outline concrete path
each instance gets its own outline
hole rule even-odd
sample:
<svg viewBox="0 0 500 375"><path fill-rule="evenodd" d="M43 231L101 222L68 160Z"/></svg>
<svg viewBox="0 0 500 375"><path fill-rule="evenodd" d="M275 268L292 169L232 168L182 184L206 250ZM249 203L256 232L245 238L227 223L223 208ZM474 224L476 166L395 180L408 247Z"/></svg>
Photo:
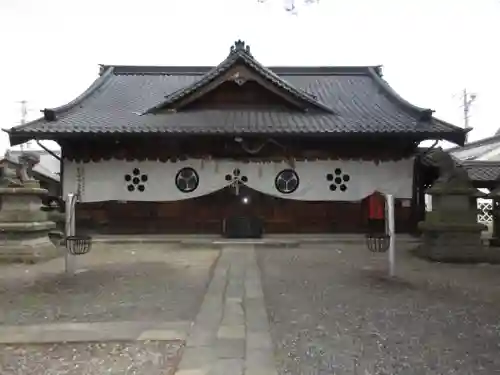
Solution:
<svg viewBox="0 0 500 375"><path fill-rule="evenodd" d="M277 375L274 360L273 351L267 315L264 303L260 274L255 258L255 251L252 245L224 247L199 313L187 339L187 343L176 375Z"/></svg>

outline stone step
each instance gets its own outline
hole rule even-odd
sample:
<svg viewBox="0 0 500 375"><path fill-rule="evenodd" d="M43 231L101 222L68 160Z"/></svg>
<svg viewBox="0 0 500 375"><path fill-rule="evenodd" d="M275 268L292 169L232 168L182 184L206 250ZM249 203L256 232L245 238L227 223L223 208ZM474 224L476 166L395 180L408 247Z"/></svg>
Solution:
<svg viewBox="0 0 500 375"><path fill-rule="evenodd" d="M170 322L157 322L123 321L124 322L72 323L56 323L36 325L0 326L0 344L21 344L69 342L92 342L129 340L146 341L150 340L161 341L172 341L185 340L191 323L186 321Z"/></svg>
<svg viewBox="0 0 500 375"><path fill-rule="evenodd" d="M92 237L95 243L109 243L113 244L128 243L158 243L179 245L186 248L199 246L219 248L222 246L233 245L246 245L275 247L297 247L306 244L325 244L348 243L365 243L364 234L324 234L312 235L290 234L288 235L267 235L260 239L228 239L215 235L186 235L184 236L174 235L96 235ZM414 243L418 243L421 239L404 234L397 235L397 242Z"/></svg>

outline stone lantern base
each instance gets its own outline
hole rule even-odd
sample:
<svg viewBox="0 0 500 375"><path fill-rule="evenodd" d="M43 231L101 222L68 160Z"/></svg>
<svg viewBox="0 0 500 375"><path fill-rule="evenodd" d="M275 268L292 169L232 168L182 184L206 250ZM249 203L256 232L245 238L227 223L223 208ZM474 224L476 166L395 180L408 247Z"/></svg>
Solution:
<svg viewBox="0 0 500 375"><path fill-rule="evenodd" d="M477 222L477 198L484 195L470 186L454 187L437 185L427 191L432 195L433 203L433 211L426 214L425 221L419 223L419 228L422 232L422 243L415 251L417 255L433 261L456 263L500 263L500 251L484 246L480 235L486 226Z"/></svg>
<svg viewBox="0 0 500 375"><path fill-rule="evenodd" d="M31 263L56 257L62 255L62 250L54 245L49 238L48 233L56 227L55 223L47 219L47 214L41 210L41 196L47 194L47 190L39 188L35 182L32 186L12 187L6 187L0 188L1 205L0 212L0 261L7 262L29 262Z"/></svg>
<svg viewBox="0 0 500 375"><path fill-rule="evenodd" d="M481 233L485 226L481 224L459 225L447 224L439 225L422 222L419 226L423 233L422 238L422 243L415 251L418 256L434 261L440 262L459 263L492 263L496 264L500 263L500 250L487 247L482 244Z"/></svg>
<svg viewBox="0 0 500 375"><path fill-rule="evenodd" d="M45 260L63 255L61 248L56 247L49 238L48 233L55 227L55 223L48 221L42 222L34 222L0 223L0 261L15 262L21 262L34 263L38 261Z"/></svg>

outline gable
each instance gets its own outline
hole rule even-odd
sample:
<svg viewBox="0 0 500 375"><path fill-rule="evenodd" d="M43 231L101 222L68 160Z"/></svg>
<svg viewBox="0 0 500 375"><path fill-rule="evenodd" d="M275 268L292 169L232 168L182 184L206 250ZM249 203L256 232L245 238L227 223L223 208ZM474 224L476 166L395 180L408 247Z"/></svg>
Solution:
<svg viewBox="0 0 500 375"><path fill-rule="evenodd" d="M258 82L254 80L247 80L243 82L236 82L233 80L228 80L223 82L213 89L196 96L188 98L185 102L180 103L176 110L217 109L275 109L298 110L304 110L304 108L297 102L285 97L279 93L262 85Z"/></svg>
<svg viewBox="0 0 500 375"><path fill-rule="evenodd" d="M335 114L331 108L317 100L315 96L295 87L273 72L263 66L252 57L248 46L238 40L232 48L229 56L220 64L205 74L196 82L167 96L165 100L148 109L145 113L157 113L166 110L172 112L180 111L185 107L215 90L220 86L233 87L226 83L232 83L243 87L249 82L253 83L253 91L257 90L256 85L260 86L260 92L269 91L263 95L273 98L270 105L280 96L280 104L287 102L287 107L303 111L319 111L325 113ZM247 85L244 90L239 90L235 92L245 101L245 105L251 105L248 101L250 90Z"/></svg>

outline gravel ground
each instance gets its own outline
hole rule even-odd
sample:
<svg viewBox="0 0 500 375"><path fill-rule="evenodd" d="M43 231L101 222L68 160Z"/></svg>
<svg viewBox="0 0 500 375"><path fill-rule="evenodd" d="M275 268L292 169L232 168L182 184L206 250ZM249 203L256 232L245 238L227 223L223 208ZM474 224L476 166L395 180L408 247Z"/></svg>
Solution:
<svg viewBox="0 0 500 375"><path fill-rule="evenodd" d="M344 245L337 249L321 246L293 249L258 249L258 262L262 272L263 286L280 373L297 375L344 374L369 375L373 374L434 375L461 374L465 375L500 374L500 266L435 264L411 257L403 246L398 246L398 278L391 280L386 277L386 256L370 254L363 246Z"/></svg>
<svg viewBox="0 0 500 375"><path fill-rule="evenodd" d="M90 253L78 258L79 273L71 277L65 276L63 259L56 259L42 264L30 265L1 265L0 270L0 324L29 324L76 321L83 322L118 321L165 321L194 320L210 278L210 273L219 252L215 250L173 250L164 245L149 245L96 245Z"/></svg>
<svg viewBox="0 0 500 375"><path fill-rule="evenodd" d="M131 343L115 342L102 343L52 344L14 346L6 345L0 346L0 374L5 375L130 375L172 375L179 360L182 344L177 342L135 342Z"/></svg>

